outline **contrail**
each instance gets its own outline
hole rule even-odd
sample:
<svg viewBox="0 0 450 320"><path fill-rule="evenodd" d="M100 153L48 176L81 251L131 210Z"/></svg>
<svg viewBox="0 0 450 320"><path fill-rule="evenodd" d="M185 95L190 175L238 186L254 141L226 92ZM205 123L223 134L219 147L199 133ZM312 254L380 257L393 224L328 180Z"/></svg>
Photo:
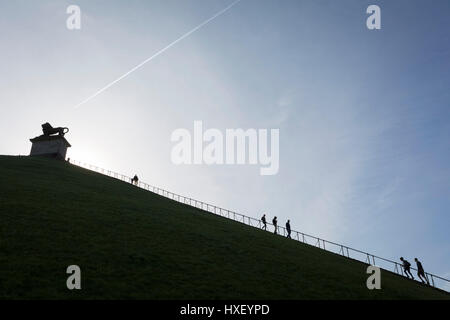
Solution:
<svg viewBox="0 0 450 320"><path fill-rule="evenodd" d="M188 32L168 45L157 52L118 78L99 90L95 93L75 106L74 109L86 103L97 96L101 93L109 88L119 81L123 79L141 67L145 64L158 56L165 51L173 46L177 43L190 35L210 22L216 18L223 14L230 9L239 2L242 0L236 0L228 6L223 9Z"/></svg>

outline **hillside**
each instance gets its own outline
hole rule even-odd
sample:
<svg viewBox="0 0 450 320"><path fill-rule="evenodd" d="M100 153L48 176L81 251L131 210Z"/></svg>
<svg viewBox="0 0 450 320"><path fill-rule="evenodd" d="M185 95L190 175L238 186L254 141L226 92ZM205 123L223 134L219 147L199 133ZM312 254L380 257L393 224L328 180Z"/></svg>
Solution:
<svg viewBox="0 0 450 320"><path fill-rule="evenodd" d="M59 161L39 158L0 156L0 299L248 299L449 299L450 295L406 279L387 271L382 271L382 290L369 291L366 287L366 265L319 249L266 232L184 205L111 178ZM79 265L82 272L82 290L69 291L66 287L66 267L74 264Z"/></svg>

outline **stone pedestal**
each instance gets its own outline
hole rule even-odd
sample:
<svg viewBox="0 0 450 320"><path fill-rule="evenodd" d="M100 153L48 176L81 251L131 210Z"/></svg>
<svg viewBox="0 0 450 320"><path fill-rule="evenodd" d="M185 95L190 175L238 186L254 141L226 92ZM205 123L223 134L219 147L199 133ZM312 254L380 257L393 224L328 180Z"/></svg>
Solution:
<svg viewBox="0 0 450 320"><path fill-rule="evenodd" d="M47 136L43 135L29 140L32 142L32 146L30 156L42 156L54 158L61 160L65 160L66 156L67 148L71 146L67 140L63 136L57 135L51 136Z"/></svg>

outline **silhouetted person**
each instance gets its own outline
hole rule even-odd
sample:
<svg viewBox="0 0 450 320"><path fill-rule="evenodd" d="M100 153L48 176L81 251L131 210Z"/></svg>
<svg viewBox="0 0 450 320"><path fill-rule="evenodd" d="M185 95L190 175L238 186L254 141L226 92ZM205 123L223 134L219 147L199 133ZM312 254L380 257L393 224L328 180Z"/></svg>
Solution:
<svg viewBox="0 0 450 320"><path fill-rule="evenodd" d="M400 260L402 261L404 270L405 271L405 275L409 278L410 275L412 279L414 279L413 275L411 273L410 268L411 264L406 260L401 257Z"/></svg>
<svg viewBox="0 0 450 320"><path fill-rule="evenodd" d="M261 219L261 220L263 224L262 228L265 230L267 230L267 227L265 214L264 213Z"/></svg>
<svg viewBox="0 0 450 320"><path fill-rule="evenodd" d="M274 234L277 234L277 217L275 216L272 221L272 222L274 226Z"/></svg>
<svg viewBox="0 0 450 320"><path fill-rule="evenodd" d="M419 278L422 282L423 283L427 283L429 286L429 282L425 274L424 269L420 261L416 258L415 257L415 261L417 266L417 273ZM423 277L425 280L425 281L421 278Z"/></svg>
<svg viewBox="0 0 450 320"><path fill-rule="evenodd" d="M291 238L290 233L291 235L291 230L290 221L289 219L286 223L287 237L287 238Z"/></svg>
<svg viewBox="0 0 450 320"><path fill-rule="evenodd" d="M132 180L132 184L137 185L138 185L138 182L139 180L137 175L136 175L132 178L131 182Z"/></svg>

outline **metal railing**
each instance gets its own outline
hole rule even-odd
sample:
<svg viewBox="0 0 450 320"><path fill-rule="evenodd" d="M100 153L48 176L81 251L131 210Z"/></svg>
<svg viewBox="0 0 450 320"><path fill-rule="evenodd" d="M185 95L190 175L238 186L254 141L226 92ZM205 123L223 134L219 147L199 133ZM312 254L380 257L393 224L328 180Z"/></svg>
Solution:
<svg viewBox="0 0 450 320"><path fill-rule="evenodd" d="M400 275L405 275L403 267L400 263L366 252L304 233L299 231L291 230L291 239L343 256L347 258L355 260L382 268ZM170 199L202 210L208 212L254 227L263 228L261 220L248 216L194 199L168 191L164 189L150 185L144 182L139 181L136 186L145 190L152 192ZM132 178L128 176L109 170L104 169L93 165L69 159L69 162L74 165L132 184ZM450 284L450 280L425 271L426 277L430 285L434 287L448 292L448 288ZM277 226L277 234L287 236L287 231L285 227ZM272 226L272 230L275 230L274 225L266 222L267 226ZM411 267L411 269L417 271L417 269Z"/></svg>

